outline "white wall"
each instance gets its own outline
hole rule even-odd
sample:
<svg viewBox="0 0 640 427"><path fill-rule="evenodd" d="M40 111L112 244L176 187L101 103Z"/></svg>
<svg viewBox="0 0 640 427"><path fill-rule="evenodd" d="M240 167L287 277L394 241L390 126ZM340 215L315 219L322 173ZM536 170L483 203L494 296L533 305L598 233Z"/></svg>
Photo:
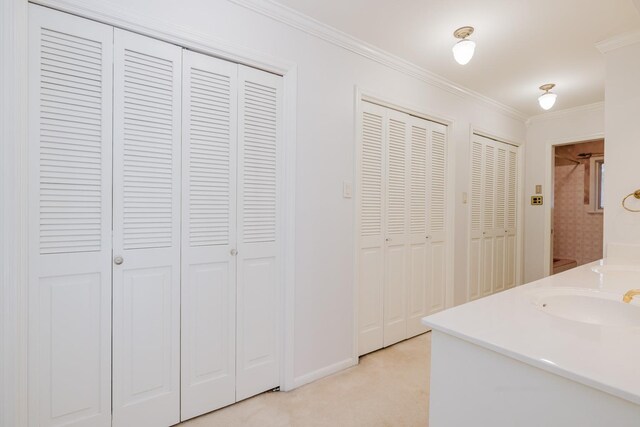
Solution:
<svg viewBox="0 0 640 427"><path fill-rule="evenodd" d="M327 367L342 366L353 357L354 208L357 197L345 200L342 196L342 181L355 181L354 163L355 133L354 95L356 86L390 100L453 122L450 137L452 159L455 170L455 271L462 272L455 277L455 303L466 300L466 272L468 205L462 205L462 191L468 191L469 133L472 125L509 140L525 141L525 126L523 120L497 107L456 90L447 90L404 73L242 6L235 0L157 0L87 0L81 4L88 9L109 9L132 12L169 28L182 27L205 38L242 46L260 53L298 64L296 221L294 376L301 382L317 373L327 373ZM454 60L447 54L442 61Z"/></svg>
<svg viewBox="0 0 640 427"><path fill-rule="evenodd" d="M622 198L640 188L640 77L638 73L640 66L640 41L605 53L606 73L605 87L606 135L606 159L605 192L604 200L605 206L604 226L605 246L609 244L640 244L640 213L632 213L624 210L621 205ZM633 198L630 203L635 209L640 209L640 203Z"/></svg>
<svg viewBox="0 0 640 427"><path fill-rule="evenodd" d="M553 165L548 147L555 144L584 141L602 137L604 130L604 104L599 103L581 107L544 114L531 118L528 122L526 134L525 170L524 205L524 224L525 228L524 235L524 283L539 279L545 276L545 266L549 264L549 257L545 250L545 218L548 214L547 208L553 203L551 187L545 183ZM543 185L544 206L531 206L530 201L530 196L535 194L535 188L537 184ZM607 166L607 173L612 169L609 163L610 149L608 138L605 145ZM605 180L609 183L609 175Z"/></svg>

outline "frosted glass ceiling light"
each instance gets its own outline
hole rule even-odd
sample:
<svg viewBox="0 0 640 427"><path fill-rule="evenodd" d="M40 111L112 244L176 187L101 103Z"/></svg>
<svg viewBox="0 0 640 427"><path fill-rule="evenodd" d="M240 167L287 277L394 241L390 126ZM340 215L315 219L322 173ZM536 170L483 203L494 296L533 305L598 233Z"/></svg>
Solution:
<svg viewBox="0 0 640 427"><path fill-rule="evenodd" d="M454 45L452 49L454 57L457 62L462 65L466 65L472 58L474 53L475 47L475 42L471 40L467 39L474 31L474 27L466 26L458 29L454 31L454 38L462 39Z"/></svg>
<svg viewBox="0 0 640 427"><path fill-rule="evenodd" d="M554 106L557 96L558 95L549 91L554 88L556 84L545 84L539 87L542 90L546 92L540 95L538 99L540 107L544 109L544 110L548 110Z"/></svg>

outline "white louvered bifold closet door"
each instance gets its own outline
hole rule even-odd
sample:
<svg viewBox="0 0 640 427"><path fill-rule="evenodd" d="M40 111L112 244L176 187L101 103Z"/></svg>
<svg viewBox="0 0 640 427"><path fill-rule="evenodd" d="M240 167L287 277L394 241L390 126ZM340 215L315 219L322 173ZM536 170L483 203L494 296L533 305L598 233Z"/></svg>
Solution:
<svg viewBox="0 0 640 427"><path fill-rule="evenodd" d="M359 229L358 280L358 353L362 355L424 332L428 330L420 322L423 317L440 310L446 306L446 291L447 243L446 222L447 130L446 126L367 102L362 102L362 131L358 156Z"/></svg>
<svg viewBox="0 0 640 427"><path fill-rule="evenodd" d="M471 204L468 297L471 300L510 288L516 285L517 221L518 173L518 148L514 146L477 135L473 135L471 146Z"/></svg>
<svg viewBox="0 0 640 427"><path fill-rule="evenodd" d="M362 133L358 155L359 175L357 184L360 208L358 284L358 354L362 355L383 347L383 295L384 273L384 235L385 231L384 216L384 158L387 108L366 102L362 102Z"/></svg>
<svg viewBox="0 0 640 427"><path fill-rule="evenodd" d="M428 205L428 261L427 268L428 274L427 285L428 315L444 309L446 304L447 260L447 208L446 204L447 180L447 127L441 124L430 122L430 142L429 165Z"/></svg>
<svg viewBox="0 0 640 427"><path fill-rule="evenodd" d="M116 29L114 36L114 139L113 223L114 255L113 286L113 426L155 426L176 424L180 419L180 235L181 77L181 48L164 42Z"/></svg>
<svg viewBox="0 0 640 427"><path fill-rule="evenodd" d="M280 279L283 273L279 270L281 247L281 217L283 197L281 150L282 78L276 75L239 65L238 74L238 218L237 271L236 401L279 386L280 372L279 363Z"/></svg>
<svg viewBox="0 0 640 427"><path fill-rule="evenodd" d="M386 224L384 264L385 268L384 277L384 334L383 343L385 347L405 339L407 332L407 295L409 231L408 222L409 181L408 177L410 160L410 146L409 142L410 132L409 122L411 117L403 113L389 109L386 133L386 172L385 192L386 196L385 213Z"/></svg>
<svg viewBox="0 0 640 427"><path fill-rule="evenodd" d="M113 28L34 5L29 5L29 252L28 405L30 426L111 426L111 135Z"/></svg>
<svg viewBox="0 0 640 427"><path fill-rule="evenodd" d="M182 270L181 401L181 419L186 420L235 402L236 274L236 258L233 254L236 248L237 83L238 65L185 50L183 54L183 93L182 112L183 116L182 171L183 186L182 251Z"/></svg>
<svg viewBox="0 0 640 427"><path fill-rule="evenodd" d="M483 179L484 173L483 152L484 148L482 142L478 141L474 134L471 146L471 166L470 173L471 177L470 190L470 236L469 259L468 284L468 300L475 300L481 296L481 286L483 274L482 250L483 222L482 218L483 208L483 204L482 200L483 194Z"/></svg>

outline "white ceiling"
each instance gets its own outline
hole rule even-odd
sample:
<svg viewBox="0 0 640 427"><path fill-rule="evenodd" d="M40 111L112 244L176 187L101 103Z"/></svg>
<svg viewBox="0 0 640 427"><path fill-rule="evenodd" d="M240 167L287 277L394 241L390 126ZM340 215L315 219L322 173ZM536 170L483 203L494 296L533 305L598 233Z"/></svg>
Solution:
<svg viewBox="0 0 640 427"><path fill-rule="evenodd" d="M280 3L442 76L460 85L478 92L516 109L528 116L543 113L537 104L540 84L556 83L557 102L553 111L603 101L604 97L604 56L593 46L598 42L625 32L640 29L640 15L633 2L640 6L640 0L284 0L276 0ZM452 57L451 48L455 40L452 34L455 29L467 25L475 26L475 32L472 37L477 43L475 56L467 66L458 65Z"/></svg>

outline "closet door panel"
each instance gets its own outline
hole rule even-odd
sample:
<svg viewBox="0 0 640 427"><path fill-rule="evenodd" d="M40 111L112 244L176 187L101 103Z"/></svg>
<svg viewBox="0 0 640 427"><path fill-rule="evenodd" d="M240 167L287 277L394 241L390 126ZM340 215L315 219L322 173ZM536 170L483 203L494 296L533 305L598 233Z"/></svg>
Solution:
<svg viewBox="0 0 640 427"><path fill-rule="evenodd" d="M505 229L507 238L506 251L505 284L506 289L516 286L517 244L517 204L518 172L518 148L514 147L509 147L507 157L506 207L506 225Z"/></svg>
<svg viewBox="0 0 640 427"><path fill-rule="evenodd" d="M180 137L181 51L179 47L117 29L114 35L114 179L113 222L114 256L123 258L122 264L114 260L113 281L113 426L171 425L179 422L180 386Z"/></svg>
<svg viewBox="0 0 640 427"><path fill-rule="evenodd" d="M483 170L483 144L476 140L475 134L471 146L471 156L470 215L471 219L470 224L469 274L468 277L468 300L474 300L480 297L483 274L482 269L483 264L482 259L482 231L483 227L482 214L482 200L483 196L482 187L484 171Z"/></svg>
<svg viewBox="0 0 640 427"><path fill-rule="evenodd" d="M494 267L495 245L494 227L495 217L495 148L494 143L487 140L483 145L484 156L483 193L483 228L482 235L482 295L485 296L493 293L494 283Z"/></svg>
<svg viewBox="0 0 640 427"><path fill-rule="evenodd" d="M239 65L238 83L239 87L238 110L239 130L238 197L237 300L237 332L236 401L279 386L279 332L280 288L281 273L278 268L281 225L278 213L282 208L281 139L282 77Z"/></svg>
<svg viewBox="0 0 640 427"><path fill-rule="evenodd" d="M384 310L384 346L388 346L406 338L407 301L408 261L408 251L409 241L407 224L408 220L408 165L410 160L409 125L410 116L393 110L388 110L386 157L387 161L386 188L386 232Z"/></svg>
<svg viewBox="0 0 640 427"><path fill-rule="evenodd" d="M447 148L447 126L430 122L430 144L429 163L430 167L428 191L428 238L429 244L428 267L430 275L428 282L429 315L444 309L446 300L446 223L447 208L446 204Z"/></svg>
<svg viewBox="0 0 640 427"><path fill-rule="evenodd" d="M498 292L505 289L505 278L507 242L506 217L507 216L506 207L507 190L506 186L507 172L506 166L507 156L507 145L502 143L497 142L496 147L495 202L494 207L495 211L493 234L495 238L494 273L493 292Z"/></svg>
<svg viewBox="0 0 640 427"><path fill-rule="evenodd" d="M182 218L182 302L181 367L181 419L185 420L235 402L236 263L231 251L236 248L237 82L238 68L236 64L188 51L183 52L182 151L183 211Z"/></svg>
<svg viewBox="0 0 640 427"><path fill-rule="evenodd" d="M415 336L428 330L421 323L421 319L428 314L428 258L429 254L427 228L427 207L428 165L428 152L430 144L430 124L425 120L414 117L410 117L410 135L409 190L409 228L410 238L408 262L409 266L409 278L407 290L407 337Z"/></svg>
<svg viewBox="0 0 640 427"><path fill-rule="evenodd" d="M29 426L111 426L111 262L111 132L113 28L39 6L29 5L29 226L28 346L28 396Z"/></svg>
<svg viewBox="0 0 640 427"><path fill-rule="evenodd" d="M359 300L358 311L358 354L362 355L383 347L383 300L384 278L384 190L384 152L386 128L386 108L363 101L362 136L358 162L360 173L358 185L358 192L360 199L360 217L358 295Z"/></svg>

